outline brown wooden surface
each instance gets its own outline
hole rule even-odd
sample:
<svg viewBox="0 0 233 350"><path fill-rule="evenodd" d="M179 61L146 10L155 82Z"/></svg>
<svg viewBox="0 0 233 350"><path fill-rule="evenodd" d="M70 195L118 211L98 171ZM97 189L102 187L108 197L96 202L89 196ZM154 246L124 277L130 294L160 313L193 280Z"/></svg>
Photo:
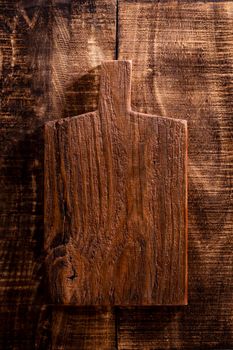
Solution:
<svg viewBox="0 0 233 350"><path fill-rule="evenodd" d="M103 59L115 59L116 13L115 1L68 1L26 0L20 1L0 0L0 70L1 84L0 155L1 159L0 194L1 275L0 288L1 318L1 333L0 349L11 349L33 350L35 345L36 334L46 330L46 323L42 331L38 326L41 304L49 302L44 277L43 234L43 126L45 121L60 117L79 114L91 110L96 109L99 83L99 65ZM86 313L82 316L76 313L76 323L79 333L80 344L89 344L90 349L101 347L102 338L98 340L99 327L114 340L115 330L114 314L109 311L108 322L101 323L93 311L86 308ZM105 347L111 349L112 339L109 343L106 337ZM41 343L39 348L50 349Z"/></svg>
<svg viewBox="0 0 233 350"><path fill-rule="evenodd" d="M186 122L162 117L142 114L131 110L131 61L107 61L102 64L98 111L88 114L46 123L45 130L45 175L44 179L45 197L44 217L45 223L45 246L49 288L52 302L81 305L120 305L187 304L187 239L187 129Z"/></svg>
<svg viewBox="0 0 233 350"><path fill-rule="evenodd" d="M58 117L58 110L60 117L80 113L97 108L99 80L98 68L103 58L113 59L115 54L115 2L96 2L94 7L88 1L81 5L77 2L63 1L50 2L46 1L26 1L20 2L0 1L2 18L1 23L1 98L1 146L1 237L3 246L2 255L3 278L0 285L0 302L5 303L16 301L41 303L42 272L43 252L43 150L44 146L43 129L44 122Z"/></svg>
<svg viewBox="0 0 233 350"><path fill-rule="evenodd" d="M3 94L1 116L1 259L1 349L34 349L34 343L38 344L38 349L51 349L51 327L57 326L57 334L65 334L55 339L53 349L59 348L102 349L114 349L114 345L120 349L168 349L197 350L201 349L224 350L233 348L232 283L232 208L231 196L232 178L232 86L233 1L133 1L119 1L119 57L133 59L132 105L135 110L188 120L189 132L189 306L174 308L159 307L109 310L106 317L93 313L93 309L86 309L87 314L73 311L72 319L65 315L61 323L51 322L50 312L41 314L39 303L45 299L41 282L42 275L43 195L43 144L41 128L45 120L83 113L97 108L89 101L97 100L99 63L103 59L114 59L116 10L115 1L25 1L21 2L29 18L16 6L19 1L0 0L0 14L4 16L0 23L0 57L1 87ZM66 105L65 111L57 109L56 105ZM74 50L79 44L86 50ZM91 39L87 51L86 38ZM16 302L30 304L15 306ZM78 332L77 338L68 334ZM87 59L92 51L91 60Z"/></svg>
<svg viewBox="0 0 233 350"><path fill-rule="evenodd" d="M0 348L4 350L8 349L37 350L52 350L63 349L68 350L85 349L89 350L98 349L104 350L115 349L116 340L115 337L115 316L111 309L105 308L88 307L82 308L65 307L46 305L42 306L38 305L20 304L18 305L4 305L0 307L0 320L1 324L0 333Z"/></svg>
<svg viewBox="0 0 233 350"><path fill-rule="evenodd" d="M189 188L188 196L189 202L189 282L189 305L185 308L161 308L120 310L118 320L118 347L123 350L150 349L233 349L233 288L232 191L232 181L233 121L232 114L233 108L232 71L233 57L233 2L196 2L186 1L182 2L168 1L161 3L154 1L119 1L119 59L133 59L132 107L146 113L158 113L165 116L188 120L189 148L188 178Z"/></svg>
<svg viewBox="0 0 233 350"><path fill-rule="evenodd" d="M54 350L61 349L69 350L84 349L90 350L94 349L109 350L109 349L116 350L115 323L115 316L111 308L101 307L81 307L59 306L46 306L41 311L36 333L35 345L37 350L46 349L50 349Z"/></svg>

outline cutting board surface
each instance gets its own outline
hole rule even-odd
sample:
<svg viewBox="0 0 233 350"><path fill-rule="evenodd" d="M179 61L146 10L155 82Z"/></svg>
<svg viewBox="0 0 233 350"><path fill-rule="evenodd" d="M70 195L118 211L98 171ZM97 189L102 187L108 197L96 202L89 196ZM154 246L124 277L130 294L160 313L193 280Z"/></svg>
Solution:
<svg viewBox="0 0 233 350"><path fill-rule="evenodd" d="M187 128L185 121L133 112L130 105L131 83L131 61L106 61L102 65L98 111L79 116L48 122L45 127L45 180L44 184L45 206L45 237L46 267L48 279L48 286L52 302L57 303L85 305L181 305L187 303Z"/></svg>

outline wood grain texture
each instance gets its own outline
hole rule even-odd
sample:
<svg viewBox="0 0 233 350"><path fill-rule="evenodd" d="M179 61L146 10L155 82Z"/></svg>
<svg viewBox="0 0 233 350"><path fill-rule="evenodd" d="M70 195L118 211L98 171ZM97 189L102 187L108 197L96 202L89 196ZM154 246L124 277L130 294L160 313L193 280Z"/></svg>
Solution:
<svg viewBox="0 0 233 350"><path fill-rule="evenodd" d="M35 348L36 333L46 332L46 323L41 330L37 325L41 305L49 302L44 279L43 255L43 126L45 121L86 112L96 107L98 102L99 70L98 66L103 59L115 59L115 41L116 13L115 0L110 1L28 0L17 1L0 0L0 79L1 101L0 124L0 165L1 169L0 180L0 200L1 276L0 287L1 321L0 348L4 350L13 349L31 350ZM108 322L101 323L93 310L86 309L85 316L76 315L76 325L80 330L80 344L89 344L89 349L96 349L101 342L97 340L99 327L104 332L115 337L115 332L111 333L114 328L114 314L109 309ZM49 349L46 344L39 348Z"/></svg>
<svg viewBox="0 0 233 350"><path fill-rule="evenodd" d="M116 305L186 304L186 269L187 185L186 181L187 139L186 122L133 112L130 103L131 73L131 61L108 61L102 64L99 106L96 112L46 123L45 132L45 245L49 285L52 299L56 303L70 303L80 305L96 304Z"/></svg>
<svg viewBox="0 0 233 350"><path fill-rule="evenodd" d="M42 319L44 315L43 307L36 305L27 305L25 304L13 305L7 304L9 305L0 305L0 320L1 324L0 333L0 349L5 350L19 349L22 350L30 350L35 349L36 339L36 335L39 331L42 339L42 335L44 339L44 344L46 343L45 338L48 336L49 332L46 333L46 328L44 318ZM48 347L40 348L41 349L50 349Z"/></svg>
<svg viewBox="0 0 233 350"><path fill-rule="evenodd" d="M82 349L91 350L95 349L112 350L116 349L115 326L115 319L114 314L111 309L90 307L78 308L47 305L25 305L27 304L11 305L0 305L0 319L1 323L0 336L0 349L5 350L19 349L20 350L55 350L60 349L71 350Z"/></svg>
<svg viewBox="0 0 233 350"><path fill-rule="evenodd" d="M114 347L121 349L224 350L233 348L232 293L232 205L231 197L232 179L232 35L232 1L139 1L119 1L119 57L133 59L132 105L135 110L177 118L187 118L189 128L189 305L185 308L155 308L117 309L117 334ZM3 277L1 281L1 302L13 305L1 305L1 349L34 349L35 341L40 349L49 349L51 336L51 312L40 315L40 306L28 305L15 306L15 302L38 303L45 290L40 287L42 275L40 257L43 237L43 141L40 129L45 120L88 112L96 108L99 70L96 66L104 59L113 59L115 52L115 1L69 1L65 0L55 1L27 0L21 1L25 12L16 6L19 1L0 0L0 61L1 87L1 225ZM57 334L62 334L53 343L66 348L93 349L114 348L111 336L102 335L113 331L113 315L109 310L106 322L100 323L101 315L93 316L93 310L85 308L81 315L73 310L72 321L60 322ZM90 40L88 52L84 43L94 35L95 40ZM94 45L92 59L87 58ZM84 50L75 51L79 43ZM67 335L77 332L77 337ZM53 98L55 91L58 101ZM58 77L51 79L52 73ZM55 55L55 45L58 49Z"/></svg>
<svg viewBox="0 0 233 350"><path fill-rule="evenodd" d="M40 319L39 319L36 332L35 345L36 350L55 350L59 349L72 350L81 349L90 350L94 349L109 350L117 350L115 334L115 317L111 308L101 307L80 307L58 306L46 306L40 313Z"/></svg>
<svg viewBox="0 0 233 350"><path fill-rule="evenodd" d="M155 1L119 1L119 59L133 59L132 96L132 107L145 113L155 113L176 118L187 119L189 128L189 266L189 307L181 308L120 309L118 320L118 349L196 349L213 349L224 350L233 348L233 299L232 292L233 288L232 229L233 220L232 211L232 153L233 149L232 138L233 123L232 114L233 12L233 3L228 1L184 2L167 1L162 3Z"/></svg>
<svg viewBox="0 0 233 350"><path fill-rule="evenodd" d="M87 111L97 107L97 102L99 82L98 66L103 58L113 59L115 54L115 1L95 2L94 8L88 1L80 3L76 1L22 1L14 2L0 0L0 11L2 16L0 29L1 75L1 117L0 121L1 135L0 151L1 155L1 196L0 200L1 214L0 236L5 250L1 252L4 279L1 283L0 292L1 297L0 301L4 303L11 302L13 297L18 302L39 302L37 290L43 288L43 180L43 126L45 121ZM25 299L25 292L20 287L23 283L28 290L27 299ZM10 241L14 241L19 252L12 251L14 244ZM31 259L25 260L22 252L29 255ZM30 272L26 283L24 276ZM90 42L84 51L85 42ZM17 253L21 258L16 259Z"/></svg>

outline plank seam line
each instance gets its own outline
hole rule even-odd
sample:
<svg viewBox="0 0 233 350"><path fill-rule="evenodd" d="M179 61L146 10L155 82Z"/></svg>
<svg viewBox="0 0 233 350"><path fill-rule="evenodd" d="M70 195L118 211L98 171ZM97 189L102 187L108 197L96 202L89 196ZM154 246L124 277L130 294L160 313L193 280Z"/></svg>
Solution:
<svg viewBox="0 0 233 350"><path fill-rule="evenodd" d="M115 311L114 309L115 313L115 346L114 350L118 350L118 321L119 323L118 314L118 307L115 307Z"/></svg>
<svg viewBox="0 0 233 350"><path fill-rule="evenodd" d="M119 52L119 0L116 0L116 25L115 42L115 59L118 60Z"/></svg>

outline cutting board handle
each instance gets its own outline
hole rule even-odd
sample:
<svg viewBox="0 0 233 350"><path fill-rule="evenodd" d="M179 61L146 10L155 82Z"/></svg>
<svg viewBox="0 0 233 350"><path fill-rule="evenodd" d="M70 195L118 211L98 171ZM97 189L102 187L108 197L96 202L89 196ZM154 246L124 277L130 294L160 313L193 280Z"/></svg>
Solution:
<svg viewBox="0 0 233 350"><path fill-rule="evenodd" d="M101 70L100 90L99 97L99 110L105 110L105 111L110 109L114 111L113 115L117 116L122 116L131 110L131 86L132 64L131 60L113 60L109 61L105 61L102 63Z"/></svg>

